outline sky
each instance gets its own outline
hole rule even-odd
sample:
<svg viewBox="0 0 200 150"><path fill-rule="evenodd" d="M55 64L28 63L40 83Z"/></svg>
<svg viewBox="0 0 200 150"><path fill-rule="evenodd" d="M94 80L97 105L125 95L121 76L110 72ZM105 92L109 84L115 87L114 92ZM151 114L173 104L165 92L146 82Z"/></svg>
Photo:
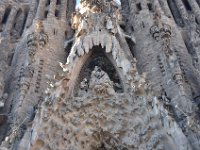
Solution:
<svg viewBox="0 0 200 150"><path fill-rule="evenodd" d="M77 0L77 4L81 3L80 2L80 0Z"/></svg>

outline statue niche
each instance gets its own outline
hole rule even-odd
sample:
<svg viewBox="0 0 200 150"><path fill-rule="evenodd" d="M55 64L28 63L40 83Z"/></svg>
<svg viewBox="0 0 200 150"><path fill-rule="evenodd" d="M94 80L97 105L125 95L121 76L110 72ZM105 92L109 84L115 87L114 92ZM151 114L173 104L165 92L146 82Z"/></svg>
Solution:
<svg viewBox="0 0 200 150"><path fill-rule="evenodd" d="M121 80L118 73L115 68L107 57L104 53L101 47L94 47L93 50L93 52L90 57L83 66L80 72L80 75L77 81L75 88L75 96L83 97L82 96L87 94L89 90L91 93L91 89L94 93L95 86L98 90L98 86L96 86L97 84L101 86L102 87L107 87L105 88L112 87L113 89L114 90L109 92L114 93L112 92L122 93L123 91L123 86L121 82Z"/></svg>

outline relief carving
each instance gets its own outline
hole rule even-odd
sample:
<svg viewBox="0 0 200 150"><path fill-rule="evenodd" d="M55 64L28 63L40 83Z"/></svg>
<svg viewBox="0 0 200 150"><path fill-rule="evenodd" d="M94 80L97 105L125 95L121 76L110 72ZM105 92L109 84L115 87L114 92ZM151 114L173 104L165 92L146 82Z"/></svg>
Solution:
<svg viewBox="0 0 200 150"><path fill-rule="evenodd" d="M37 21L35 24L35 28L34 32L28 35L27 38L27 44L30 60L31 58L31 62L35 61L34 60L34 57L38 48L42 48L46 45L48 41L48 37L46 33L44 32L44 28L42 23L41 21Z"/></svg>
<svg viewBox="0 0 200 150"><path fill-rule="evenodd" d="M73 45L67 60L66 64L61 64L61 66L65 72L69 72L72 70L74 62L80 57L90 52L91 49L95 46L100 46L105 49L105 53L112 53L113 57L118 63L118 67L122 67L123 65L127 65L123 60L124 55L118 51L122 51L119 42L116 37L116 34L118 34L125 39L125 38L129 38L131 40L135 43L134 35L128 35L121 29L120 24L122 17L120 13L119 6L113 0L109 1L99 1L91 0L93 1L86 0L82 0L81 5L80 12L75 12L72 16L72 28L76 30L75 38L69 40L65 42L65 48L72 41L74 41Z"/></svg>

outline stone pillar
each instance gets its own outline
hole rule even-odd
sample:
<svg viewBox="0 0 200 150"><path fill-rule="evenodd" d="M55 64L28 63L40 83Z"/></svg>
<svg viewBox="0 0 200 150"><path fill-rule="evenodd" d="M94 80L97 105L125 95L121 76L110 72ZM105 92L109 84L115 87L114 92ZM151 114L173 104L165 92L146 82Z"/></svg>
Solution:
<svg viewBox="0 0 200 150"><path fill-rule="evenodd" d="M17 20L16 21L15 30L18 32L16 33L17 35L15 36L20 37L23 32L24 28L24 24L26 19L25 10L23 10L21 15L17 18L16 17Z"/></svg>
<svg viewBox="0 0 200 150"><path fill-rule="evenodd" d="M192 10L194 13L196 17L197 22L200 24L200 7L198 5L197 1L193 0L188 0L188 1L191 6Z"/></svg>
<svg viewBox="0 0 200 150"><path fill-rule="evenodd" d="M2 30L3 26L1 24L4 16L5 10L6 9L4 5L1 5L0 8L0 33Z"/></svg>
<svg viewBox="0 0 200 150"><path fill-rule="evenodd" d="M76 0L67 0L67 14L66 14L68 19L69 18L71 18L71 14L75 11L76 4ZM66 39L71 39L73 37L74 33L74 32L71 28L69 23L69 19L67 21L68 28L67 26L67 35Z"/></svg>
<svg viewBox="0 0 200 150"><path fill-rule="evenodd" d="M49 8L48 17L47 15L48 18L53 17L55 17L56 6L57 0L51 0Z"/></svg>
<svg viewBox="0 0 200 150"><path fill-rule="evenodd" d="M76 0L67 0L67 17L70 17L71 15L75 10L76 4Z"/></svg>
<svg viewBox="0 0 200 150"><path fill-rule="evenodd" d="M6 9L4 5L1 5L0 8L0 24L2 22L5 11L5 9Z"/></svg>
<svg viewBox="0 0 200 150"><path fill-rule="evenodd" d="M155 7L155 11L159 11L158 12L163 14L164 12L161 7L158 0L155 0L151 3L153 3L153 7Z"/></svg>
<svg viewBox="0 0 200 150"><path fill-rule="evenodd" d="M184 22L188 20L188 14L182 1L183 0L175 0L177 7L179 11Z"/></svg>
<svg viewBox="0 0 200 150"><path fill-rule="evenodd" d="M159 0L159 2L166 16L170 17L171 16L171 12L168 6L167 0Z"/></svg>
<svg viewBox="0 0 200 150"><path fill-rule="evenodd" d="M6 25L4 31L5 32L9 32L9 34L13 26L14 22L15 21L18 9L18 7L14 7L16 6L12 7L9 17L6 23Z"/></svg>
<svg viewBox="0 0 200 150"><path fill-rule="evenodd" d="M29 25L31 25L34 18L36 14L37 8L38 5L37 0L32 0L31 3L30 11L29 11L26 23L25 27L27 28L31 26Z"/></svg>
<svg viewBox="0 0 200 150"><path fill-rule="evenodd" d="M66 17L67 13L66 15L67 5L67 0L62 0L61 3L60 14L61 20L65 21L66 19Z"/></svg>
<svg viewBox="0 0 200 150"><path fill-rule="evenodd" d="M36 19L44 19L45 14L45 10L46 0L40 0L39 3L36 15Z"/></svg>
<svg viewBox="0 0 200 150"><path fill-rule="evenodd" d="M123 12L124 13L126 13L124 15L128 14L129 10L130 12L129 1L127 0L121 0L121 4Z"/></svg>

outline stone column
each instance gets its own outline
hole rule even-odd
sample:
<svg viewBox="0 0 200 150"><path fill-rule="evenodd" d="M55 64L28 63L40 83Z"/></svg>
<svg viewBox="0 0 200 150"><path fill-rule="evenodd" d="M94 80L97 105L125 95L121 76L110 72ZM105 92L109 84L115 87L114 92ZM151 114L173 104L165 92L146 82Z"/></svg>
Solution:
<svg viewBox="0 0 200 150"><path fill-rule="evenodd" d="M2 22L5 11L5 9L6 9L4 5L0 6L0 24Z"/></svg>
<svg viewBox="0 0 200 150"><path fill-rule="evenodd" d="M0 8L0 31L2 31L3 26L1 24L4 16L5 10L6 9L4 5L1 5Z"/></svg>
<svg viewBox="0 0 200 150"><path fill-rule="evenodd" d="M51 17L55 17L56 6L57 0L51 0L48 13L47 17L50 18Z"/></svg>
<svg viewBox="0 0 200 150"><path fill-rule="evenodd" d="M45 11L46 0L40 0L39 3L36 15L36 19L44 19Z"/></svg>
<svg viewBox="0 0 200 150"><path fill-rule="evenodd" d="M198 4L196 0L188 0L188 1L191 6L192 10L194 13L196 17L197 22L200 24L200 6L199 8Z"/></svg>
<svg viewBox="0 0 200 150"><path fill-rule="evenodd" d="M166 16L169 16L167 17L171 16L171 12L168 6L167 0L159 0L161 6Z"/></svg>
<svg viewBox="0 0 200 150"><path fill-rule="evenodd" d="M123 12L128 14L129 10L130 12L129 1L127 0L121 0L121 4Z"/></svg>
<svg viewBox="0 0 200 150"><path fill-rule="evenodd" d="M6 23L6 25L4 31L5 32L11 33L10 32L13 26L14 22L15 21L18 9L18 7L14 6L14 8L13 6L9 15L9 17Z"/></svg>
<svg viewBox="0 0 200 150"><path fill-rule="evenodd" d="M17 35L15 36L20 37L23 32L24 28L24 23L26 19L25 10L23 10L21 15L17 18L15 28L16 32L17 30Z"/></svg>
<svg viewBox="0 0 200 150"><path fill-rule="evenodd" d="M67 31L67 35L66 39L71 39L73 37L74 33L74 32L71 28L69 22L70 22L69 19L71 18L71 14L75 11L76 4L76 0L67 0L67 15L66 13L67 17L67 26L68 24Z"/></svg>
<svg viewBox="0 0 200 150"><path fill-rule="evenodd" d="M75 10L76 4L76 0L67 0L67 17L70 17L71 15Z"/></svg>
<svg viewBox="0 0 200 150"><path fill-rule="evenodd" d="M29 11L26 23L25 27L27 28L31 26L29 25L31 25L34 18L36 14L37 8L38 5L37 0L32 0L31 3L30 11Z"/></svg>
<svg viewBox="0 0 200 150"><path fill-rule="evenodd" d="M66 19L66 17L67 13L66 15L67 5L67 0L62 0L61 3L60 14L61 20L65 21Z"/></svg>
<svg viewBox="0 0 200 150"><path fill-rule="evenodd" d="M188 19L188 14L182 1L183 0L175 0L177 7L180 13L183 20L183 21L187 21Z"/></svg>
<svg viewBox="0 0 200 150"><path fill-rule="evenodd" d="M158 0L155 0L151 3L153 3L153 7L155 7L155 11L159 11L158 12L163 14L164 12L161 7L161 5L160 5Z"/></svg>

